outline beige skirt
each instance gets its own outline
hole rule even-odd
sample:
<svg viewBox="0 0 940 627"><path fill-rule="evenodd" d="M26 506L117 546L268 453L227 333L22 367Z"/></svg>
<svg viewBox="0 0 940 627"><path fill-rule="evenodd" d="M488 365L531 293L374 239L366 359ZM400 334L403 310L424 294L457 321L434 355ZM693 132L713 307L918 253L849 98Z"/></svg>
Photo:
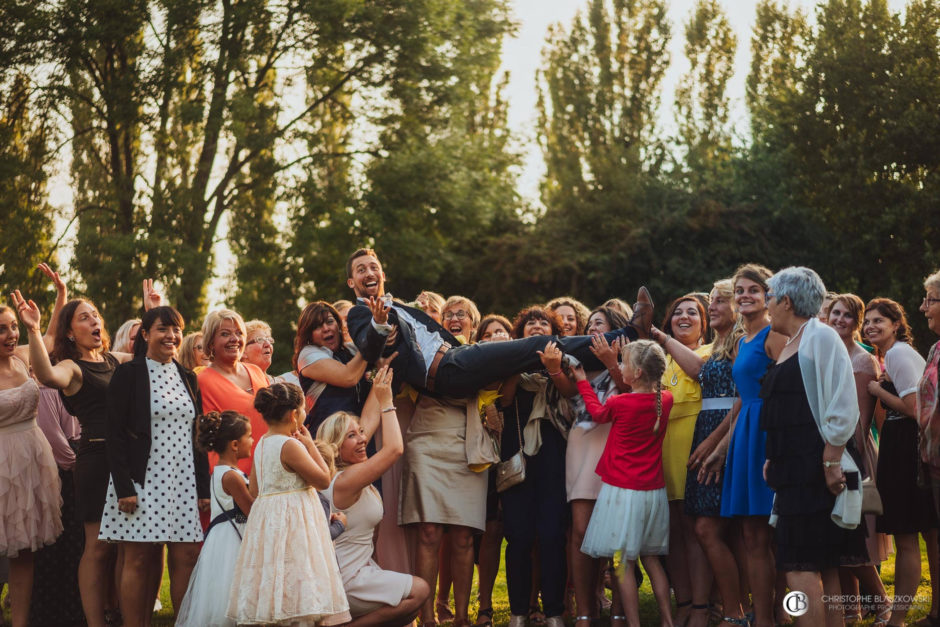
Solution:
<svg viewBox="0 0 940 627"><path fill-rule="evenodd" d="M467 526L481 531L485 530L485 511L487 487L487 472L473 472L468 467L466 453L466 399L437 399L424 396L419 399L409 427L404 437L404 462L400 489L399 524L430 523Z"/></svg>
<svg viewBox="0 0 940 627"><path fill-rule="evenodd" d="M596 469L605 447L607 439L611 429L611 423L598 424L594 423L586 423L593 426L587 429L576 424L569 432L566 453L566 492L568 501L579 500L597 500L602 484L600 476L596 474Z"/></svg>

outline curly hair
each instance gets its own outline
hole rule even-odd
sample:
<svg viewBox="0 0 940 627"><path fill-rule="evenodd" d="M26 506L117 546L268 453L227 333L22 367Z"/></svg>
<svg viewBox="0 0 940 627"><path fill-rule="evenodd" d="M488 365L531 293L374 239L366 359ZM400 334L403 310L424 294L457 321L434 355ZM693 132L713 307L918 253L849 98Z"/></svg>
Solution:
<svg viewBox="0 0 940 627"><path fill-rule="evenodd" d="M574 311L577 325L574 335L583 335L590 315L590 311L584 304L570 296L561 296L553 299L546 303L546 307L556 313L559 308L565 306L571 307Z"/></svg>
<svg viewBox="0 0 940 627"><path fill-rule="evenodd" d="M226 410L221 412L212 411L199 416L196 421L196 442L199 449L205 452L211 451L222 454L230 442L240 439L247 433L250 425L249 418L233 410Z"/></svg>
<svg viewBox="0 0 940 627"><path fill-rule="evenodd" d="M561 323L556 313L546 307L535 305L524 309L518 313L513 323L511 334L513 338L518 339L523 337L524 330L526 323L532 320L544 320L550 323L552 335L561 335Z"/></svg>

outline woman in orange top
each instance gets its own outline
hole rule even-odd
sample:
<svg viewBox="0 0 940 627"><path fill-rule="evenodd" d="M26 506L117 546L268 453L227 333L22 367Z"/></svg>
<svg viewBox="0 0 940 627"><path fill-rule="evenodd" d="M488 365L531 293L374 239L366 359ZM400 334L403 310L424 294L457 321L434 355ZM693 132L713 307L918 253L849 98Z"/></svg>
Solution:
<svg viewBox="0 0 940 627"><path fill-rule="evenodd" d="M268 379L261 369L254 365L240 361L245 349L247 336L243 319L238 313L223 308L208 314L202 329L204 350L211 363L197 374L203 401L203 412L233 410L248 417L256 444L267 430L266 424L254 406L254 397L258 390L268 386ZM251 457L239 460L239 466L244 473L250 474L254 448L253 444ZM218 456L210 452L210 470L215 464Z"/></svg>

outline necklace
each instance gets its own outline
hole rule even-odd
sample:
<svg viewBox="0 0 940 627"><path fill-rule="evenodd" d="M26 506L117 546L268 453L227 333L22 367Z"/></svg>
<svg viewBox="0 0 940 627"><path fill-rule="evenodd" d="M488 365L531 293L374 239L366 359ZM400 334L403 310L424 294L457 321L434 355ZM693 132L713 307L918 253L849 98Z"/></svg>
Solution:
<svg viewBox="0 0 940 627"><path fill-rule="evenodd" d="M800 326L797 331L792 337L788 338L786 342L785 341L785 346L789 346L791 342L792 342L798 338L807 324L811 321L809 319Z"/></svg>

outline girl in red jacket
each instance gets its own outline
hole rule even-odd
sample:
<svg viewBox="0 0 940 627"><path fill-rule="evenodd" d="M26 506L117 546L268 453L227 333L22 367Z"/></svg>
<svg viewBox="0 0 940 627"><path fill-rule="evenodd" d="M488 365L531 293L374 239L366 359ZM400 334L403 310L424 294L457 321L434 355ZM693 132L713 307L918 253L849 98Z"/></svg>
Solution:
<svg viewBox="0 0 940 627"><path fill-rule="evenodd" d="M665 353L655 342L641 340L627 344L622 351L622 370L624 381L632 387L633 392L612 396L601 406L581 368L574 369L578 387L594 422L613 422L604 451L596 469L603 483L581 550L592 557L611 557L621 552L619 583L628 625L639 627L639 600L634 574L635 561L641 556L660 609L662 627L672 627L668 580L658 557L668 553L669 516L662 460L662 445L673 401L671 393L661 391L660 382L666 363Z"/></svg>

